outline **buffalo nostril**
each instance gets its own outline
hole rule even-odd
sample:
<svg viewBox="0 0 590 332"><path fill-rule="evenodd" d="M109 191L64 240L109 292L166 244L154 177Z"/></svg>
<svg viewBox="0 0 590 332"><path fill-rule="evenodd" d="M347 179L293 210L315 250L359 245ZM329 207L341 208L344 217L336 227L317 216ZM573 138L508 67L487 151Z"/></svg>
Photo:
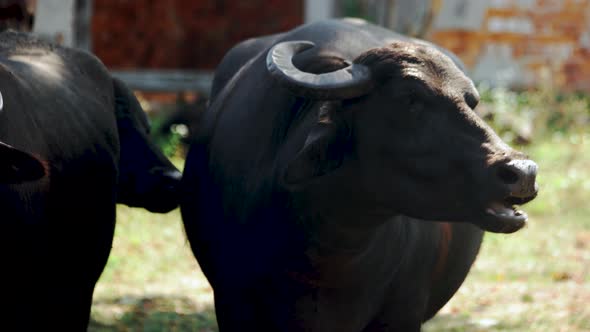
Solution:
<svg viewBox="0 0 590 332"><path fill-rule="evenodd" d="M505 184L509 187L511 196L519 198L525 198L535 196L537 192L538 188L536 181L537 170L538 168L537 164L531 160L513 160L499 167L497 172L498 176L502 181Z"/></svg>
<svg viewBox="0 0 590 332"><path fill-rule="evenodd" d="M500 179L506 184L514 184L518 182L519 178L519 176L517 172L516 172L512 169L506 166L505 166L498 168L497 174Z"/></svg>

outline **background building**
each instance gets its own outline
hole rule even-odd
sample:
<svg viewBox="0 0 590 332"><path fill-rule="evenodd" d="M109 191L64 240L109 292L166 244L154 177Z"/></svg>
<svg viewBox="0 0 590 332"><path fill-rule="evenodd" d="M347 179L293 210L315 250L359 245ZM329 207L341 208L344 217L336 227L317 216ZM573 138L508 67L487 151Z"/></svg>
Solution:
<svg viewBox="0 0 590 332"><path fill-rule="evenodd" d="M206 90L208 76L230 47L240 41L251 37L288 30L302 23L335 16L354 16L363 17L401 32L431 40L452 50L466 63L472 77L477 81L486 81L493 85L504 85L514 88L536 87L540 84L552 84L562 90L590 91L590 0L295 0L258 0L240 1L218 0L185 0L163 1L141 0L0 0L0 21L6 21L5 15L13 15L14 4L21 5L32 18L21 18L32 22L31 30L66 45L84 48L92 51L112 70L120 73L127 80L150 89L168 85L173 90L193 82L194 87Z"/></svg>

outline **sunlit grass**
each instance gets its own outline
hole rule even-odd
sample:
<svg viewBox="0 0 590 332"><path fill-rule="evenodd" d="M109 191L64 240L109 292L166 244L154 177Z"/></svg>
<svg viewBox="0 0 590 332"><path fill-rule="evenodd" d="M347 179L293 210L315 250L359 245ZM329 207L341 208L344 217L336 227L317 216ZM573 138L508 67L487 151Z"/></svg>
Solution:
<svg viewBox="0 0 590 332"><path fill-rule="evenodd" d="M493 331L575 331L590 331L590 204L590 139L586 137L573 138L565 136L553 136L524 149L540 166L539 179L540 193L537 199L524 207L531 217L528 226L517 233L508 235L486 234L480 254L466 281L455 296L425 328L426 332Z"/></svg>
<svg viewBox="0 0 590 332"><path fill-rule="evenodd" d="M540 164L539 182L541 189L538 199L524 208L530 215L529 225L519 232L509 235L487 234L479 256L467 280L456 295L433 321L426 324L425 331L590 331L590 205L590 192L588 170L590 166L590 140L573 142L562 138L551 138L523 149ZM91 331L216 331L212 293L193 256L184 235L178 209L165 215L119 206L117 230L112 253L95 293Z"/></svg>
<svg viewBox="0 0 590 332"><path fill-rule="evenodd" d="M569 134L553 134L536 141L531 145L520 148L538 162L540 169L539 177L540 193L537 199L524 207L531 217L528 226L517 233L508 235L487 234L475 265L463 286L437 317L424 326L426 332L473 331L590 331L590 135L581 130L576 130ZM183 231L179 210L166 214L154 214L143 210L119 206L117 227L112 252L107 266L96 288L90 331L217 331L211 290L191 253ZM174 163L181 169L183 160L175 158Z"/></svg>
<svg viewBox="0 0 590 332"><path fill-rule="evenodd" d="M90 331L126 331L130 328L143 331L209 331L216 325L214 317L212 293L193 256L184 234L178 209L166 214L153 214L143 210L119 206L117 227L111 255L95 291L93 310L93 320Z"/></svg>
<svg viewBox="0 0 590 332"><path fill-rule="evenodd" d="M540 194L542 198L531 203L527 210L535 214L560 216L563 220L563 215L579 215L590 216L590 204L587 204L590 197L590 135L583 135L569 136L555 135L549 139L539 142L530 148L529 154L539 162L540 170L538 181L541 187ZM590 220L581 219L577 222L584 222L590 225Z"/></svg>

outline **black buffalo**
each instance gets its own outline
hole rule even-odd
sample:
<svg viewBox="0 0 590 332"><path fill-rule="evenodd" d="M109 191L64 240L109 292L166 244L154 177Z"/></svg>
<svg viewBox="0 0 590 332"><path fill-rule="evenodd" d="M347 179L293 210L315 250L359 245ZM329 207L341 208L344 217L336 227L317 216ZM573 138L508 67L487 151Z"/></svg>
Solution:
<svg viewBox="0 0 590 332"><path fill-rule="evenodd" d="M479 101L478 93L456 58L432 44L404 37L360 20L344 19L312 23L284 33L245 41L232 49L217 68L210 107L202 117L202 127L187 156L182 185L187 197L180 204L189 244L214 290L217 315L220 331L416 331L447 302L463 282L479 250L484 231L511 233L523 227L527 218L523 212L514 210L513 205L526 203L537 195L536 164L508 146L473 112Z"/></svg>
<svg viewBox="0 0 590 332"><path fill-rule="evenodd" d="M147 119L131 91L121 82L113 79L100 61L88 53L45 43L24 33L8 31L0 34L0 145L0 187L1 225L0 254L2 265L0 284L4 305L0 315L5 326L14 326L23 331L84 331L88 323L94 287L108 259L115 227L115 208L117 202L165 213L177 207L180 173L149 140Z"/></svg>

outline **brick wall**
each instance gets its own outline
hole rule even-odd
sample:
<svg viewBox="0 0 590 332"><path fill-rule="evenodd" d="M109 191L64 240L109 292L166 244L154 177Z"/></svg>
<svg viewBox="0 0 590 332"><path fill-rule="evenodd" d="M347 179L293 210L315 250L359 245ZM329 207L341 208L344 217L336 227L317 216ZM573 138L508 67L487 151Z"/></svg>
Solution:
<svg viewBox="0 0 590 332"><path fill-rule="evenodd" d="M477 29L456 29L448 28L431 30L428 38L450 49L459 55L479 79L485 78L508 68L513 72L512 83L516 86L536 86L541 82L549 79L563 90L577 90L590 91L590 0L489 0L486 6L481 24ZM470 1L475 0L457 0L445 2Z"/></svg>
<svg viewBox="0 0 590 332"><path fill-rule="evenodd" d="M242 1L220 0L134 0L94 0L91 26L92 50L110 69L213 69L228 49L236 43L250 37L287 30L303 22L303 0L246 0Z"/></svg>

